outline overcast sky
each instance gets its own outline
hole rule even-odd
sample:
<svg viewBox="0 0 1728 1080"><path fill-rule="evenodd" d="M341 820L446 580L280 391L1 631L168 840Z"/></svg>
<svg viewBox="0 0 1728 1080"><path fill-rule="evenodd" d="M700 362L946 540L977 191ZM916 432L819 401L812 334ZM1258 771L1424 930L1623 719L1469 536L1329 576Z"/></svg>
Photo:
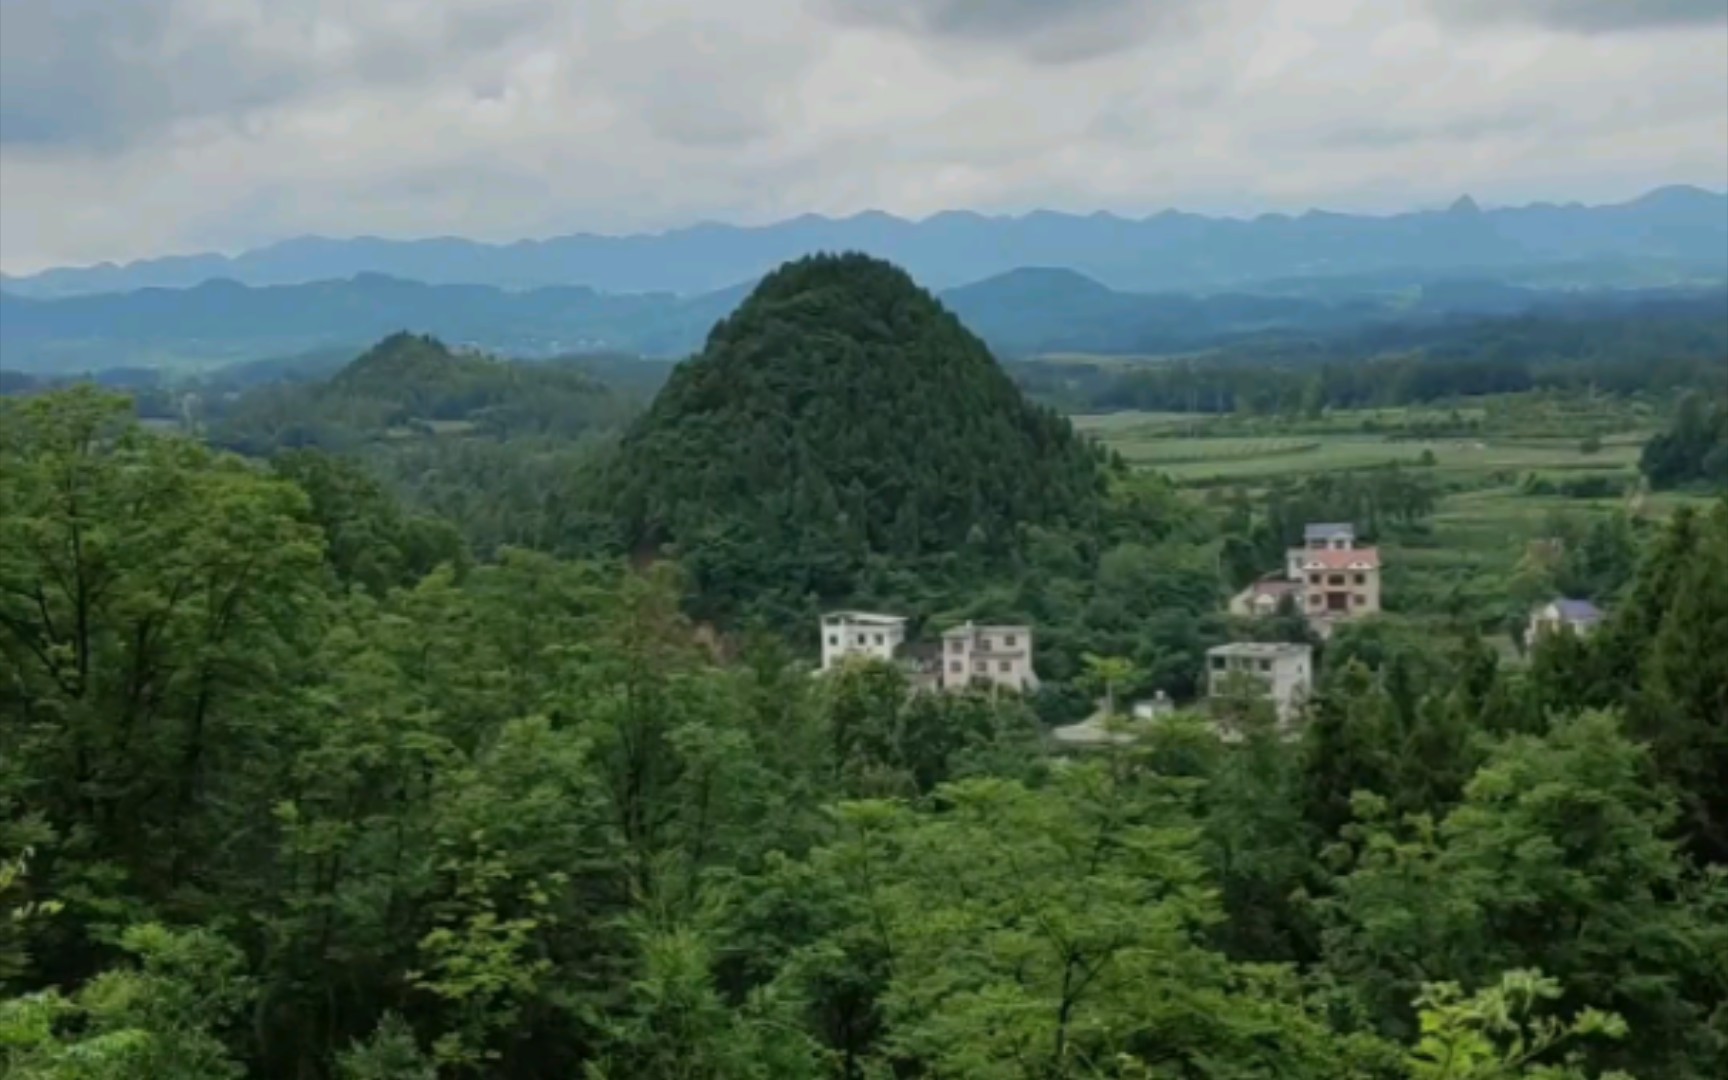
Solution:
<svg viewBox="0 0 1728 1080"><path fill-rule="evenodd" d="M760 222L807 212L842 214L875 207L915 217L946 208L1235 212L1324 208L1378 212L1442 204L1467 191L1485 203L1619 200L1666 182L1728 187L1728 3L1723 0L634 0L0 0L0 267L15 274L51 265L245 247L303 233L512 238L576 231L627 232L713 220Z"/></svg>

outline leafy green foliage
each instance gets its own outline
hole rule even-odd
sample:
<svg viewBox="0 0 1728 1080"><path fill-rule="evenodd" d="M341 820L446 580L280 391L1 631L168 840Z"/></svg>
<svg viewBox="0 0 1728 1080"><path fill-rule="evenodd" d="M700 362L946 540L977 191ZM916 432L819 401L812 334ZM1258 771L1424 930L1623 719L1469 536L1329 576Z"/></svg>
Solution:
<svg viewBox="0 0 1728 1080"><path fill-rule="evenodd" d="M618 423L629 411L629 404L581 371L569 366L508 363L473 353L455 353L434 338L398 333L383 340L323 382L269 385L245 394L228 407L216 402L210 438L218 445L260 456L282 448L317 447L329 450L354 450L384 440L437 437L441 426L494 439L554 435L567 438Z"/></svg>
<svg viewBox="0 0 1728 1080"><path fill-rule="evenodd" d="M1038 722L1192 687L1205 647L1247 629L1216 613L1234 550L1251 565L1312 507L1378 505L1380 529L1409 529L1378 476L1294 486L1261 501L1197 506L1159 476L1104 467L1076 443L1068 511L1034 523L1005 502L1002 536L962 534L954 550L881 547L869 529L782 551L752 531L763 519L733 504L729 537L647 565L480 545L478 555L351 460L303 450L260 466L128 423L123 403L86 388L0 403L0 974L0 1068L7 1076L435 1080L561 1076L679 1080L1450 1078L1716 1077L1728 1059L1728 882L1720 868L1728 605L1728 504L1642 531L1617 518L1582 534L1572 572L1614 591L1609 620L1591 637L1544 640L1524 670L1459 624L1442 634L1387 618L1340 629L1322 644L1315 704L1289 731L1254 702L1137 725L1138 742L1077 760L1050 754ZM915 693L897 667L863 663L812 679L800 646L761 624L703 622L761 573L829 572L861 602L905 602L932 619L1022 618L1038 628L1039 696ZM853 263L833 261L840 284L779 297L793 315L853 296ZM590 506L551 511L532 528L570 528ZM905 298L909 326L941 329L942 317ZM797 586L768 609L800 614L812 603ZM445 372L445 359L414 345L401 360ZM887 319L906 293L884 276Z"/></svg>
<svg viewBox="0 0 1728 1080"><path fill-rule="evenodd" d="M1563 1064L1539 1064L1571 1041L1595 1037L1622 1039L1628 1030L1624 1021L1616 1015L1588 1008L1569 1022L1535 1014L1537 1006L1563 997L1560 982L1532 971L1515 971L1503 975L1499 984L1466 997L1456 984L1444 983L1427 987L1415 1002L1421 1013L1422 1037L1409 1056L1412 1080L1493 1080L1526 1076L1537 1080L1582 1080L1587 1074L1577 1063L1575 1054ZM1608 1080L1626 1075L1616 1072L1602 1078Z"/></svg>
<svg viewBox="0 0 1728 1080"><path fill-rule="evenodd" d="M1720 395L1710 397L1695 391L1681 400L1672 429L1653 438L1643 450L1640 466L1652 486L1659 489L1699 481L1719 489L1728 489L1728 398Z"/></svg>

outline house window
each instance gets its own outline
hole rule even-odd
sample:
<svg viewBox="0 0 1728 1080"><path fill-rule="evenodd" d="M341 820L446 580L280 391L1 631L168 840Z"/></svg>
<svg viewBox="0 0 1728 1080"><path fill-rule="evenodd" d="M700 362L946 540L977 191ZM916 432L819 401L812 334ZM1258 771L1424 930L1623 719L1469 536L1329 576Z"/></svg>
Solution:
<svg viewBox="0 0 1728 1080"><path fill-rule="evenodd" d="M883 645L884 641L884 636L881 634L874 634L874 643L879 646Z"/></svg>
<svg viewBox="0 0 1728 1080"><path fill-rule="evenodd" d="M1356 585L1361 586L1366 584L1366 574L1358 572L1353 575L1354 583Z"/></svg>
<svg viewBox="0 0 1728 1080"><path fill-rule="evenodd" d="M1321 584L1322 580L1322 575L1317 573L1312 573L1308 575L1310 584L1317 586Z"/></svg>
<svg viewBox="0 0 1728 1080"><path fill-rule="evenodd" d="M963 665L960 661L956 660L950 663L950 669L951 673L958 674L962 673L963 669Z"/></svg>
<svg viewBox="0 0 1728 1080"><path fill-rule="evenodd" d="M1362 594L1354 594L1354 603L1358 606L1364 606L1366 603L1366 597Z"/></svg>
<svg viewBox="0 0 1728 1080"><path fill-rule="evenodd" d="M1007 635L1005 638L1005 646L1008 648L1013 648L1017 646L1017 637L1014 635Z"/></svg>
<svg viewBox="0 0 1728 1080"><path fill-rule="evenodd" d="M1333 574L1328 576L1328 584L1335 586L1341 586L1345 584L1345 576L1342 574Z"/></svg>
<svg viewBox="0 0 1728 1080"><path fill-rule="evenodd" d="M1011 661L1003 660L999 662L999 672L1004 673L1009 673L1012 669Z"/></svg>
<svg viewBox="0 0 1728 1080"><path fill-rule="evenodd" d="M963 650L963 643L959 640L955 640L950 643L950 651L956 653L961 653Z"/></svg>
<svg viewBox="0 0 1728 1080"><path fill-rule="evenodd" d="M1310 606L1317 607L1322 603L1322 597L1318 594L1309 594L1308 599Z"/></svg>
<svg viewBox="0 0 1728 1080"><path fill-rule="evenodd" d="M987 662L980 660L974 662L974 671L977 673L987 673Z"/></svg>
<svg viewBox="0 0 1728 1080"><path fill-rule="evenodd" d="M1272 664L1270 660L1263 659L1259 661L1259 669L1263 672L1271 672Z"/></svg>
<svg viewBox="0 0 1728 1080"><path fill-rule="evenodd" d="M838 635L830 635L828 640L830 645L837 648L840 644L840 639Z"/></svg>
<svg viewBox="0 0 1728 1080"><path fill-rule="evenodd" d="M1212 668L1215 670L1224 670L1226 666L1226 659L1221 656L1215 656L1211 658Z"/></svg>
<svg viewBox="0 0 1728 1080"><path fill-rule="evenodd" d="M979 642L979 648L984 651L989 651L992 646L989 638L981 638Z"/></svg>

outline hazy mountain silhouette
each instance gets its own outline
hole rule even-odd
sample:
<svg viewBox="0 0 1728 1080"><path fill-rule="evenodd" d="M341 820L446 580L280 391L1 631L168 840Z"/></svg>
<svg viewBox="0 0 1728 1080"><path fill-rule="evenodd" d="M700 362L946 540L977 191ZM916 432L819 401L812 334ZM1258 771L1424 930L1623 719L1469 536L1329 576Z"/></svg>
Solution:
<svg viewBox="0 0 1728 1080"><path fill-rule="evenodd" d="M575 353L623 353L676 358L698 350L711 328L749 295L750 283L692 297L664 293L619 295L566 286L514 291L479 285L432 285L367 273L350 279L289 286L252 287L221 279L188 289L151 288L132 292L40 300L0 293L0 361L13 370L60 372L169 364L198 366L361 347L398 330L435 335L445 341L528 358ZM1438 278L1392 295L1337 294L1133 293L1111 289L1073 270L1024 267L939 294L943 304L1000 355L1010 357L1055 352L1146 354L1185 351L1264 332L1326 333L1376 323L1647 302L1690 290L1544 291L1482 278Z"/></svg>
<svg viewBox="0 0 1728 1080"><path fill-rule="evenodd" d="M1312 211L1300 215L1266 214L1247 221L1168 211L1140 219L1037 211L1014 218L951 210L916 222L873 211L835 220L812 214L757 228L708 223L657 234L614 236L580 234L494 245L451 237L416 240L297 238L229 257L204 254L55 270L3 281L8 292L37 297L190 286L220 277L251 285L297 284L374 273L437 284L484 284L510 289L581 284L607 293L668 292L692 295L755 279L783 261L818 251L859 251L892 260L934 287L945 288L1030 265L1073 269L1116 289L1208 291L1271 279L1398 272L1487 272L1564 263L1598 266L1598 284L1630 284L1633 277L1728 274L1728 195L1690 187L1659 188L1627 203L1597 206L1541 204L1484 211L1466 196L1447 209L1377 217Z"/></svg>

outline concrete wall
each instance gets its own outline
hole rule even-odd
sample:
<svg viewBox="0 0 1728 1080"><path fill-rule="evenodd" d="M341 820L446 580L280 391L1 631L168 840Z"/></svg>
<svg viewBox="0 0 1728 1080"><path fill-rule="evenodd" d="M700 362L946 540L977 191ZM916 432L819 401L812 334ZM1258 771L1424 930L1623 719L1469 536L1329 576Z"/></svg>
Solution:
<svg viewBox="0 0 1728 1080"><path fill-rule="evenodd" d="M904 623L884 623L871 620L856 620L844 615L826 615L821 620L822 648L822 671L828 671L850 656L860 656L892 663L897 649L904 640L905 632Z"/></svg>
<svg viewBox="0 0 1728 1080"><path fill-rule="evenodd" d="M943 635L941 669L942 687L949 691L959 691L979 682L1023 692L1036 689L1038 682L1033 663L1033 634L1029 626L978 626L969 624L949 631Z"/></svg>

